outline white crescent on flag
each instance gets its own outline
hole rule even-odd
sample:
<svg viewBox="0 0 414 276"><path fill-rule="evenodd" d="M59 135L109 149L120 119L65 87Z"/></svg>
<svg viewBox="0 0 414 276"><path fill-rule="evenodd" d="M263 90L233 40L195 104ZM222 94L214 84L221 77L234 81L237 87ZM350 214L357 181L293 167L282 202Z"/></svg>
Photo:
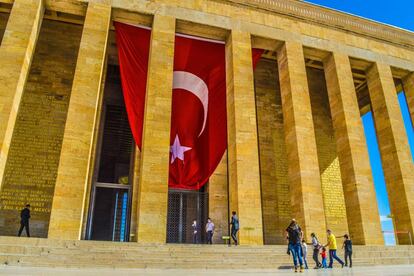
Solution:
<svg viewBox="0 0 414 276"><path fill-rule="evenodd" d="M202 133L204 131L207 119L208 109L208 88L206 84L202 79L195 75L191 73L183 71L174 71L173 80L173 89L182 89L187 91L195 95L199 99L203 106L204 112L204 116L202 128L198 136L199 137Z"/></svg>

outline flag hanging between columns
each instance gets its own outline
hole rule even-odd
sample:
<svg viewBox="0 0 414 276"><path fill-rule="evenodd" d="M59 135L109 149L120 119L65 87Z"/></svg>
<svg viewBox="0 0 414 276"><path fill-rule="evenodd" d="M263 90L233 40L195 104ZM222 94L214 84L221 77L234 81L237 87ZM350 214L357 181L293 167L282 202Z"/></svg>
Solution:
<svg viewBox="0 0 414 276"><path fill-rule="evenodd" d="M225 47L224 43L176 35L175 46L170 143L169 187L177 189L197 190L205 184L218 165L227 147L226 91L225 52ZM137 146L141 148L147 74L151 31L146 29L121 23L115 22L116 35L123 93L131 129ZM262 50L253 49L253 61L254 67L262 54Z"/></svg>

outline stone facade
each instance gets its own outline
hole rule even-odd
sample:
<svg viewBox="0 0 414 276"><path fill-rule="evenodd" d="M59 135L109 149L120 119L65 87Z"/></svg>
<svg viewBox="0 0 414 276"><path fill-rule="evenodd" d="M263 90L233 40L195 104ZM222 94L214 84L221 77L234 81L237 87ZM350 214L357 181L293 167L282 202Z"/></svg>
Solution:
<svg viewBox="0 0 414 276"><path fill-rule="evenodd" d="M47 238L48 226L56 179L64 130L79 46L82 28L80 26L44 19L40 32L26 86L22 97L10 147L8 160L6 164L3 183L0 198L2 203L0 213L1 220L0 230L2 234L14 235L18 224L18 218L16 214L28 201L32 206L32 223L31 227L33 235ZM12 229L11 225L16 225Z"/></svg>
<svg viewBox="0 0 414 276"><path fill-rule="evenodd" d="M288 165L286 155L286 147L284 137L283 119L279 80L278 75L277 64L275 60L265 59L261 59L258 63L255 72L255 80L256 102L258 129L258 134L261 181L264 239L265 244L283 244L285 241L285 230L291 218L289 190L289 183L287 175Z"/></svg>
<svg viewBox="0 0 414 276"><path fill-rule="evenodd" d="M209 182L209 214L217 224L215 242L219 242L228 229L229 211L238 211L241 223L239 235L242 245L285 244L284 230L293 216L299 221L307 237L315 231L323 241L326 228L331 228L338 236L348 232L357 244L381 244L380 223L360 114L372 109L375 121L392 213L397 231L414 233L413 166L399 109L393 77L402 80L411 114L413 114L414 34L298 1L288 0L225 0L140 0L84 1L0 0L5 6L0 11L0 58L0 179L0 235L14 235L18 222L18 209L28 201L33 202L33 232L34 236L73 240L86 238L87 219L91 211L89 201L95 169L101 114L103 84L108 63L117 67L116 46L107 40L112 20L152 27L152 33L142 151L136 150L131 172L133 182L130 219L131 241L162 244L166 241L168 191L167 182L168 174L172 73L175 31L226 42L228 150ZM254 73L251 69L251 47L264 49L265 53ZM398 243L408 243L407 235L399 234Z"/></svg>

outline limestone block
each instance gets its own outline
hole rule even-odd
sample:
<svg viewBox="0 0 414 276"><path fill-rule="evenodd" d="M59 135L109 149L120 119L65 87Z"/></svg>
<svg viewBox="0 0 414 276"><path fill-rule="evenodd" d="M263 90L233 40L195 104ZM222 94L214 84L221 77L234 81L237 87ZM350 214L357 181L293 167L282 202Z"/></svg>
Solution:
<svg viewBox="0 0 414 276"><path fill-rule="evenodd" d="M263 244L263 233L261 200L260 177L258 142L257 132L255 99L253 79L251 39L249 33L232 30L226 44L227 103L228 152L229 190L229 200L230 212L235 211L238 213L240 221L240 230L239 235L241 244L245 244L256 245Z"/></svg>
<svg viewBox="0 0 414 276"><path fill-rule="evenodd" d="M412 234L414 230L414 168L399 104L390 66L380 63L376 63L367 71L367 80L380 152L392 215L393 214L396 231L408 231ZM407 244L410 242L407 234L397 234L398 244Z"/></svg>
<svg viewBox="0 0 414 276"><path fill-rule="evenodd" d="M152 27L150 51L145 108L139 182L138 207L137 239L139 243L156 243L161 244L166 242L168 194L169 160L170 132L172 93L173 72L175 29L175 18L173 17L155 14Z"/></svg>
<svg viewBox="0 0 414 276"><path fill-rule="evenodd" d="M284 121L286 148L288 159L288 170L292 211L292 216L297 219L307 238L312 232L317 233L322 241L326 235L325 232L326 228L324 207L322 195L321 184L312 114L309 92L302 45L295 42L286 42L278 53L278 59L279 77L281 89L283 115Z"/></svg>
<svg viewBox="0 0 414 276"><path fill-rule="evenodd" d="M72 89L64 135L52 209L51 214L48 237L58 239L70 239L75 240L80 238L83 214L87 187L90 183L91 175L91 164L93 143L97 121L98 104L102 93L102 77L106 55L107 41L111 16L111 8L108 4L89 3L85 20Z"/></svg>
<svg viewBox="0 0 414 276"><path fill-rule="evenodd" d="M355 90L349 59L346 55L333 53L324 61L325 73L328 91L330 107L335 134L336 144L340 165L343 189L345 198L349 231L352 239L355 244L364 244L368 245L383 244L383 238L375 193L367 148Z"/></svg>

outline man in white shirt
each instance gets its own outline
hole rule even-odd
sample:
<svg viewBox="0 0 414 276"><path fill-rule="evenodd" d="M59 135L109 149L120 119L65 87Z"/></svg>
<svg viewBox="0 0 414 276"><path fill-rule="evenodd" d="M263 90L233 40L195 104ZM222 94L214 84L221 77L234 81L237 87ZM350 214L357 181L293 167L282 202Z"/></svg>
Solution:
<svg viewBox="0 0 414 276"><path fill-rule="evenodd" d="M212 218L208 218L206 226L207 240L207 244L212 244L212 239L215 226L211 219Z"/></svg>

